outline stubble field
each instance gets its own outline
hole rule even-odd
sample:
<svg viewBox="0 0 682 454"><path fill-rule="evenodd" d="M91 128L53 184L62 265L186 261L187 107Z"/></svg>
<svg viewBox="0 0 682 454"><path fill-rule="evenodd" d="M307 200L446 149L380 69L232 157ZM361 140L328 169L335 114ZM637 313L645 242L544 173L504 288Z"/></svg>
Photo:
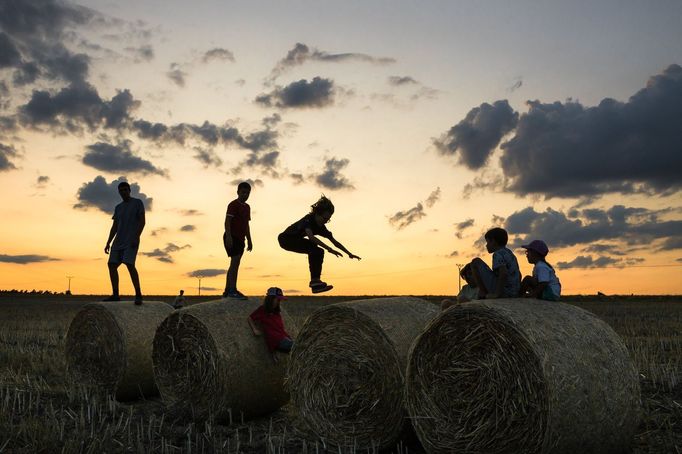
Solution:
<svg viewBox="0 0 682 454"><path fill-rule="evenodd" d="M206 421L198 423L173 415L159 398L123 403L92 394L68 377L63 356L64 337L73 316L85 304L99 299L93 296L3 295L0 299L0 452L24 453L45 452L87 453L114 452L141 452L179 453L183 452L308 453L325 452L322 443L298 437L290 422L285 408L267 417L245 422L236 417L229 426ZM682 297L567 297L566 301L593 312L614 328L624 340L640 373L644 417L634 443L636 453L682 453ZM305 316L321 306L360 297L292 297L286 303L290 315ZM413 437L401 441L391 452L424 452ZM216 297L188 297L188 304L198 304ZM171 303L173 296L147 298ZM441 297L425 297L430 303L437 304Z"/></svg>

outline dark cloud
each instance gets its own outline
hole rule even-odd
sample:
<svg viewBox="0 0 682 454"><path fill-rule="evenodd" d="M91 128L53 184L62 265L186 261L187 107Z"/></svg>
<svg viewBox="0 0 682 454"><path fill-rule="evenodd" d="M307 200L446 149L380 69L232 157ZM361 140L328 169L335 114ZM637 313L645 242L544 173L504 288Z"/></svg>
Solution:
<svg viewBox="0 0 682 454"><path fill-rule="evenodd" d="M76 84L84 83L89 73L90 58L86 55L73 53L63 43L75 34L73 29L93 21L102 16L92 10L74 4L52 0L0 1L0 28L9 40L0 38L0 46L7 46L8 41L16 52L5 48L6 63L19 69L15 76L15 82L26 83L40 75L52 80L59 79ZM20 54L18 59L16 53Z"/></svg>
<svg viewBox="0 0 682 454"><path fill-rule="evenodd" d="M78 202L73 207L77 209L81 209L96 208L105 213L112 214L116 205L122 201L118 192L118 184L122 181L127 181L126 177L120 177L108 183L103 176L97 176L90 182L85 183L78 189L77 196ZM151 211L153 199L145 194L140 192L140 186L136 183L130 183L131 188L131 196L142 200L147 211Z"/></svg>
<svg viewBox="0 0 682 454"><path fill-rule="evenodd" d="M269 93L260 95L256 97L255 102L267 107L292 108L320 108L333 104L335 95L334 82L330 79L315 77L309 82L305 79L294 82L284 87L277 87Z"/></svg>
<svg viewBox="0 0 682 454"><path fill-rule="evenodd" d="M626 254L626 253L621 246L614 244L608 244L594 243L596 244L591 244L582 249L582 251L588 253L602 254L616 255L621 256Z"/></svg>
<svg viewBox="0 0 682 454"><path fill-rule="evenodd" d="M95 88L87 84L69 86L62 89L54 95L46 91L34 91L29 102L20 108L20 116L22 123L26 126L33 126L46 125L56 127L62 127L70 131L79 131L85 126L91 131L101 127L118 129L126 125L131 120L130 113L138 107L140 103L134 99L129 90L118 91L116 95L108 101L102 99Z"/></svg>
<svg viewBox="0 0 682 454"><path fill-rule="evenodd" d="M231 185L235 186L242 182L247 182L252 188L257 187L263 187L264 185L263 181L260 179L252 179L249 178L245 179L235 179L230 182Z"/></svg>
<svg viewBox="0 0 682 454"><path fill-rule="evenodd" d="M205 214L199 211L200 210L193 209L182 209L178 212L183 216L197 216Z"/></svg>
<svg viewBox="0 0 682 454"><path fill-rule="evenodd" d="M518 114L512 109L507 100L502 100L492 104L484 103L470 111L463 120L454 126L446 133L438 139L434 139L433 142L440 154L448 156L458 155L458 162L472 170L476 170L484 166L504 135L510 131L516 126L518 119Z"/></svg>
<svg viewBox="0 0 682 454"><path fill-rule="evenodd" d="M60 259L42 255L12 255L0 254L0 263L8 263L25 265L26 264L45 262L54 261L59 261Z"/></svg>
<svg viewBox="0 0 682 454"><path fill-rule="evenodd" d="M210 149L206 149L201 147L193 147L196 153L193 157L203 164L204 168L213 167L218 167L222 165L222 161L215 151Z"/></svg>
<svg viewBox="0 0 682 454"><path fill-rule="evenodd" d="M151 235L152 236L159 236L159 235L168 231L168 229L164 227L163 227L156 229L152 230Z"/></svg>
<svg viewBox="0 0 682 454"><path fill-rule="evenodd" d="M646 86L624 103L607 98L594 107L586 107L578 102L553 103L529 102L529 111L520 117L514 136L502 146L501 166L506 178L506 190L519 195L537 194L546 197L572 197L597 196L607 193L622 193L645 192L657 194L669 194L682 189L682 127L682 67L672 64L660 74L651 78Z"/></svg>
<svg viewBox="0 0 682 454"><path fill-rule="evenodd" d="M226 269L198 269L187 273L187 277L213 277L222 275L226 273Z"/></svg>
<svg viewBox="0 0 682 454"><path fill-rule="evenodd" d="M142 62L140 61L148 62L154 59L155 54L152 45L147 44L136 47L126 47L125 50L132 55L136 62Z"/></svg>
<svg viewBox="0 0 682 454"><path fill-rule="evenodd" d="M36 188L41 189L45 188L49 182L51 177L47 176L41 176L43 175L39 176L38 175L35 185Z"/></svg>
<svg viewBox="0 0 682 454"><path fill-rule="evenodd" d="M14 44L10 37L4 32L0 32L0 69L9 67L13 67L18 66L21 62L21 55Z"/></svg>
<svg viewBox="0 0 682 454"><path fill-rule="evenodd" d="M605 256L600 256L594 260L591 255L587 256L580 255L569 262L559 262L555 265L560 269L581 268L601 268L613 266L619 263L620 260Z"/></svg>
<svg viewBox="0 0 682 454"><path fill-rule="evenodd" d="M173 83L180 87L185 87L185 80L188 74L187 72L181 69L179 64L175 63L171 63L170 68L166 75Z"/></svg>
<svg viewBox="0 0 682 454"><path fill-rule="evenodd" d="M517 247L534 239L543 239L552 248L580 245L607 244L612 241L625 253L629 247L647 245L653 248L662 248L675 245L676 239L682 237L682 220L660 220L660 214L667 214L669 210L659 211L616 205L606 210L598 209L571 210L567 213L549 208L543 212L537 212L532 208L523 209L508 216L504 226L516 238L509 243ZM606 246L598 246L606 253ZM609 254L618 255L612 249ZM599 253L598 249L591 250Z"/></svg>
<svg viewBox="0 0 682 454"><path fill-rule="evenodd" d="M156 248L150 252L142 252L142 256L143 255L150 257L155 258L160 261L166 263L174 263L174 260L172 256L173 253L187 248L191 248L191 245L187 244L183 246L178 246L173 243L168 243L163 249Z"/></svg>
<svg viewBox="0 0 682 454"><path fill-rule="evenodd" d="M437 187L427 198L424 203L428 209L437 203L440 198L441 192L440 187Z"/></svg>
<svg viewBox="0 0 682 454"><path fill-rule="evenodd" d="M399 211L389 217L389 223L397 229L400 230L404 228L426 216L422 203L418 203L416 206L404 211Z"/></svg>
<svg viewBox="0 0 682 454"><path fill-rule="evenodd" d="M197 226L188 224L189 225L183 225L179 230L183 232L192 232L196 230L196 227Z"/></svg>
<svg viewBox="0 0 682 454"><path fill-rule="evenodd" d="M394 63L396 59L381 57L374 57L366 54L358 53L342 53L334 54L312 48L302 43L296 43L293 49L290 50L284 58L277 63L266 82L272 82L283 73L290 68L301 65L308 61L335 62L333 63L352 62L361 62L382 65Z"/></svg>
<svg viewBox="0 0 682 454"><path fill-rule="evenodd" d="M462 239L464 231L474 226L474 220L475 219L471 218L464 221L455 224L457 231L455 235L458 239Z"/></svg>
<svg viewBox="0 0 682 454"><path fill-rule="evenodd" d="M389 84L394 86L411 85L418 84L418 82L413 78L409 76L390 76L388 79Z"/></svg>
<svg viewBox="0 0 682 454"><path fill-rule="evenodd" d="M214 48L205 52L202 58L202 63L207 63L218 60L221 61L229 61L234 62L235 60L234 56L232 52L226 49L222 48Z"/></svg>
<svg viewBox="0 0 682 454"><path fill-rule="evenodd" d="M448 257L454 257L452 258L459 256L459 252L457 251L452 251L449 255L448 253Z"/></svg>
<svg viewBox="0 0 682 454"><path fill-rule="evenodd" d="M167 172L154 166L151 162L134 155L130 148L131 141L123 141L116 145L103 142L99 142L86 146L87 151L83 157L82 162L87 165L99 170L113 173L152 174L166 176Z"/></svg>
<svg viewBox="0 0 682 454"><path fill-rule="evenodd" d="M18 157L18 153L16 149L11 145L6 145L0 142L0 172L4 171L13 170L17 168L10 159Z"/></svg>
<svg viewBox="0 0 682 454"><path fill-rule="evenodd" d="M323 171L319 174L313 176L315 182L321 187L333 190L348 189L355 189L354 185L340 172L351 162L347 159L342 159L330 158L325 163Z"/></svg>

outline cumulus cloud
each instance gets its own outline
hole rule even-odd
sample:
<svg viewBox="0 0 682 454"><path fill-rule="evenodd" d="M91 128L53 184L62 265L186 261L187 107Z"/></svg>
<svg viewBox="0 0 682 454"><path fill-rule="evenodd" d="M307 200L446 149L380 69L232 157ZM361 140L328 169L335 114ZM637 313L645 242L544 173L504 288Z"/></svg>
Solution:
<svg viewBox="0 0 682 454"><path fill-rule="evenodd" d="M120 177L108 183L103 176L97 176L90 182L83 183L77 192L77 202L73 207L77 209L84 209L95 208L107 214L112 214L116 205L122 201L118 192L118 184L122 181L127 181L126 177ZM139 184L129 182L131 189L131 196L140 199L143 203L147 211L151 211L153 199L145 194L140 192L140 188Z"/></svg>
<svg viewBox="0 0 682 454"><path fill-rule="evenodd" d="M99 142L86 146L87 150L82 160L83 163L96 169L107 172L118 173L127 172L125 173L155 174L163 176L167 175L166 171L158 168L149 161L134 155L130 148L131 142L126 140L116 145L103 142Z"/></svg>
<svg viewBox="0 0 682 454"><path fill-rule="evenodd" d="M272 71L266 82L270 83L292 67L299 66L309 61L315 61L335 63L352 62L360 62L378 65L386 65L395 63L395 59L383 57L375 57L361 53L330 53L313 48L301 43L296 43L296 45L290 50L284 58L279 61Z"/></svg>
<svg viewBox="0 0 682 454"><path fill-rule="evenodd" d="M143 255L154 258L162 262L167 263L174 263L174 259L172 254L176 252L187 248L191 248L191 245L187 244L183 246L178 246L173 243L169 243L162 249L156 248L150 252L142 252L142 256Z"/></svg>
<svg viewBox="0 0 682 454"><path fill-rule="evenodd" d="M166 233L168 230L168 229L164 227L160 227L162 228L155 229L151 231L151 236L158 236L162 234L162 233Z"/></svg>
<svg viewBox="0 0 682 454"><path fill-rule="evenodd" d="M201 162L204 168L213 167L218 167L222 165L222 161L215 151L213 150L200 147L194 147L195 152L194 158Z"/></svg>
<svg viewBox="0 0 682 454"><path fill-rule="evenodd" d="M222 48L214 48L205 52L201 59L203 63L208 63L214 61L227 61L234 62L235 60L234 56L232 52L226 49Z"/></svg>
<svg viewBox="0 0 682 454"><path fill-rule="evenodd" d="M196 230L196 226L194 225L186 224L188 225L183 225L179 230L183 232L192 232Z"/></svg>
<svg viewBox="0 0 682 454"><path fill-rule="evenodd" d="M185 80L188 74L187 72L181 69L179 63L171 63L169 70L166 75L171 81L179 87L185 87Z"/></svg>
<svg viewBox="0 0 682 454"><path fill-rule="evenodd" d="M397 229L400 230L421 219L426 216L422 203L418 203L416 206L404 211L399 211L389 217L389 223Z"/></svg>
<svg viewBox="0 0 682 454"><path fill-rule="evenodd" d="M205 214L199 211L200 210L192 209L182 209L177 211L183 216L197 216Z"/></svg>
<svg viewBox="0 0 682 454"><path fill-rule="evenodd" d="M235 179L230 182L231 185L236 186L242 182L247 182L252 188L257 187L263 187L264 185L263 181L260 179L255 179L248 178L244 179Z"/></svg>
<svg viewBox="0 0 682 454"><path fill-rule="evenodd" d="M44 189L48 184L50 180L50 176L39 175L36 180L36 182L34 186L39 189Z"/></svg>
<svg viewBox="0 0 682 454"><path fill-rule="evenodd" d="M187 277L213 277L222 275L226 273L226 269L197 269L187 273Z"/></svg>
<svg viewBox="0 0 682 454"><path fill-rule="evenodd" d="M126 47L125 50L133 56L135 62L148 62L154 59L155 54L152 46L148 44L145 44L138 47Z"/></svg>
<svg viewBox="0 0 682 454"><path fill-rule="evenodd" d="M54 261L59 261L60 259L42 255L35 255L31 254L23 255L12 255L0 254L0 263L8 263L25 265L26 264L45 262Z"/></svg>
<svg viewBox="0 0 682 454"><path fill-rule="evenodd" d="M341 159L331 158L325 161L324 168L321 173L312 176L315 182L321 187L333 190L350 189L355 189L354 185L341 173L348 165L350 161L347 159Z"/></svg>
<svg viewBox="0 0 682 454"><path fill-rule="evenodd" d="M466 220L455 224L456 229L457 231L455 235L458 239L462 239L465 230L469 229L469 228L473 227L474 223L474 219L470 218Z"/></svg>
<svg viewBox="0 0 682 454"><path fill-rule="evenodd" d="M15 165L10 159L18 157L18 153L14 146L0 143L0 172L5 171L17 169Z"/></svg>
<svg viewBox="0 0 682 454"><path fill-rule="evenodd" d="M390 85L398 86L419 84L418 83L418 82L413 78L409 76L389 76L388 81Z"/></svg>
<svg viewBox="0 0 682 454"><path fill-rule="evenodd" d="M440 199L441 192L440 187L437 187L427 198L424 203L425 203L426 207L429 208L436 204L435 203Z"/></svg>
<svg viewBox="0 0 682 454"><path fill-rule="evenodd" d="M565 261L561 261L556 264L557 268L561 269L580 268L600 268L611 267L624 268L622 267L637 265L645 260L637 257L633 258L614 258L606 256L599 256L594 259L591 255L585 256L579 255L572 260L567 262Z"/></svg>
<svg viewBox="0 0 682 454"><path fill-rule="evenodd" d="M258 95L255 100L256 103L266 107L291 108L319 108L328 106L334 103L335 90L334 87L334 82L330 79L315 77L309 82L305 79L294 82L284 87L277 87L269 93Z"/></svg>
<svg viewBox="0 0 682 454"><path fill-rule="evenodd" d="M468 112L465 118L440 137L432 141L440 154L446 156L457 156L459 163L472 170L476 170L486 165L491 154L500 142L503 136L516 126L518 119L518 114L512 109L507 100L502 100L492 104L484 103Z"/></svg>
<svg viewBox="0 0 682 454"><path fill-rule="evenodd" d="M618 248L624 252L628 252L628 248L646 245L655 248L675 249L676 242L682 238L682 220L672 220L662 219L662 215L668 215L670 210L650 210L645 208L627 207L619 204L607 209L591 209L559 211L548 208L543 212L537 212L531 207L516 212L507 217L504 226L506 230L516 236L509 244L516 247L535 239L543 239L552 248L582 245L592 247L591 252L608 252L606 244L616 244ZM612 249L610 255L618 255ZM682 247L682 241L679 241L678 247ZM603 244L596 248L596 243Z"/></svg>

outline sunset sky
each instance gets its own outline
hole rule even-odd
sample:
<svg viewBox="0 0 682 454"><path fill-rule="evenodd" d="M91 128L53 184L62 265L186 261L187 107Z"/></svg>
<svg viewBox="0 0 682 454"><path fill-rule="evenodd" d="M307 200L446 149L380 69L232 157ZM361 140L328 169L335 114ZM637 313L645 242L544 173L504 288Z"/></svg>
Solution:
<svg viewBox="0 0 682 454"><path fill-rule="evenodd" d="M278 248L277 234L304 215L321 193L331 198L337 209L328 227L349 250L363 258L358 261L326 255L322 278L335 286L332 294L456 294L458 265L479 256L490 262L482 237L493 226L505 227L524 274L532 272L519 245L533 239L545 239L565 294L682 294L682 31L682 1L576 1L572 2L382 1L97 1L70 3L47 0L0 0L0 178L4 194L0 227L0 288L66 290L68 275L73 293L107 294L110 290L104 249L122 176L145 203L148 218L137 260L144 294L197 294L198 274L203 275L202 293L221 293L228 261L221 240L225 210L240 181L250 181L254 250L243 257L238 288L256 296L274 284L293 294L309 294L307 258ZM121 293L132 294L129 275L121 268Z"/></svg>

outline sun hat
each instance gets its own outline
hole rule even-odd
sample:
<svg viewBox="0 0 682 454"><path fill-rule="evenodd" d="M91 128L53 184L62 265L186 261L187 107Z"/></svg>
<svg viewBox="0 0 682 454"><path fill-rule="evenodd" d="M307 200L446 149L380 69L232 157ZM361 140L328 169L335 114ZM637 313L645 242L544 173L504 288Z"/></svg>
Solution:
<svg viewBox="0 0 682 454"><path fill-rule="evenodd" d="M543 257L547 255L549 251L548 247L544 241L540 240L533 240L527 245L522 245L521 247L526 249L535 251Z"/></svg>

